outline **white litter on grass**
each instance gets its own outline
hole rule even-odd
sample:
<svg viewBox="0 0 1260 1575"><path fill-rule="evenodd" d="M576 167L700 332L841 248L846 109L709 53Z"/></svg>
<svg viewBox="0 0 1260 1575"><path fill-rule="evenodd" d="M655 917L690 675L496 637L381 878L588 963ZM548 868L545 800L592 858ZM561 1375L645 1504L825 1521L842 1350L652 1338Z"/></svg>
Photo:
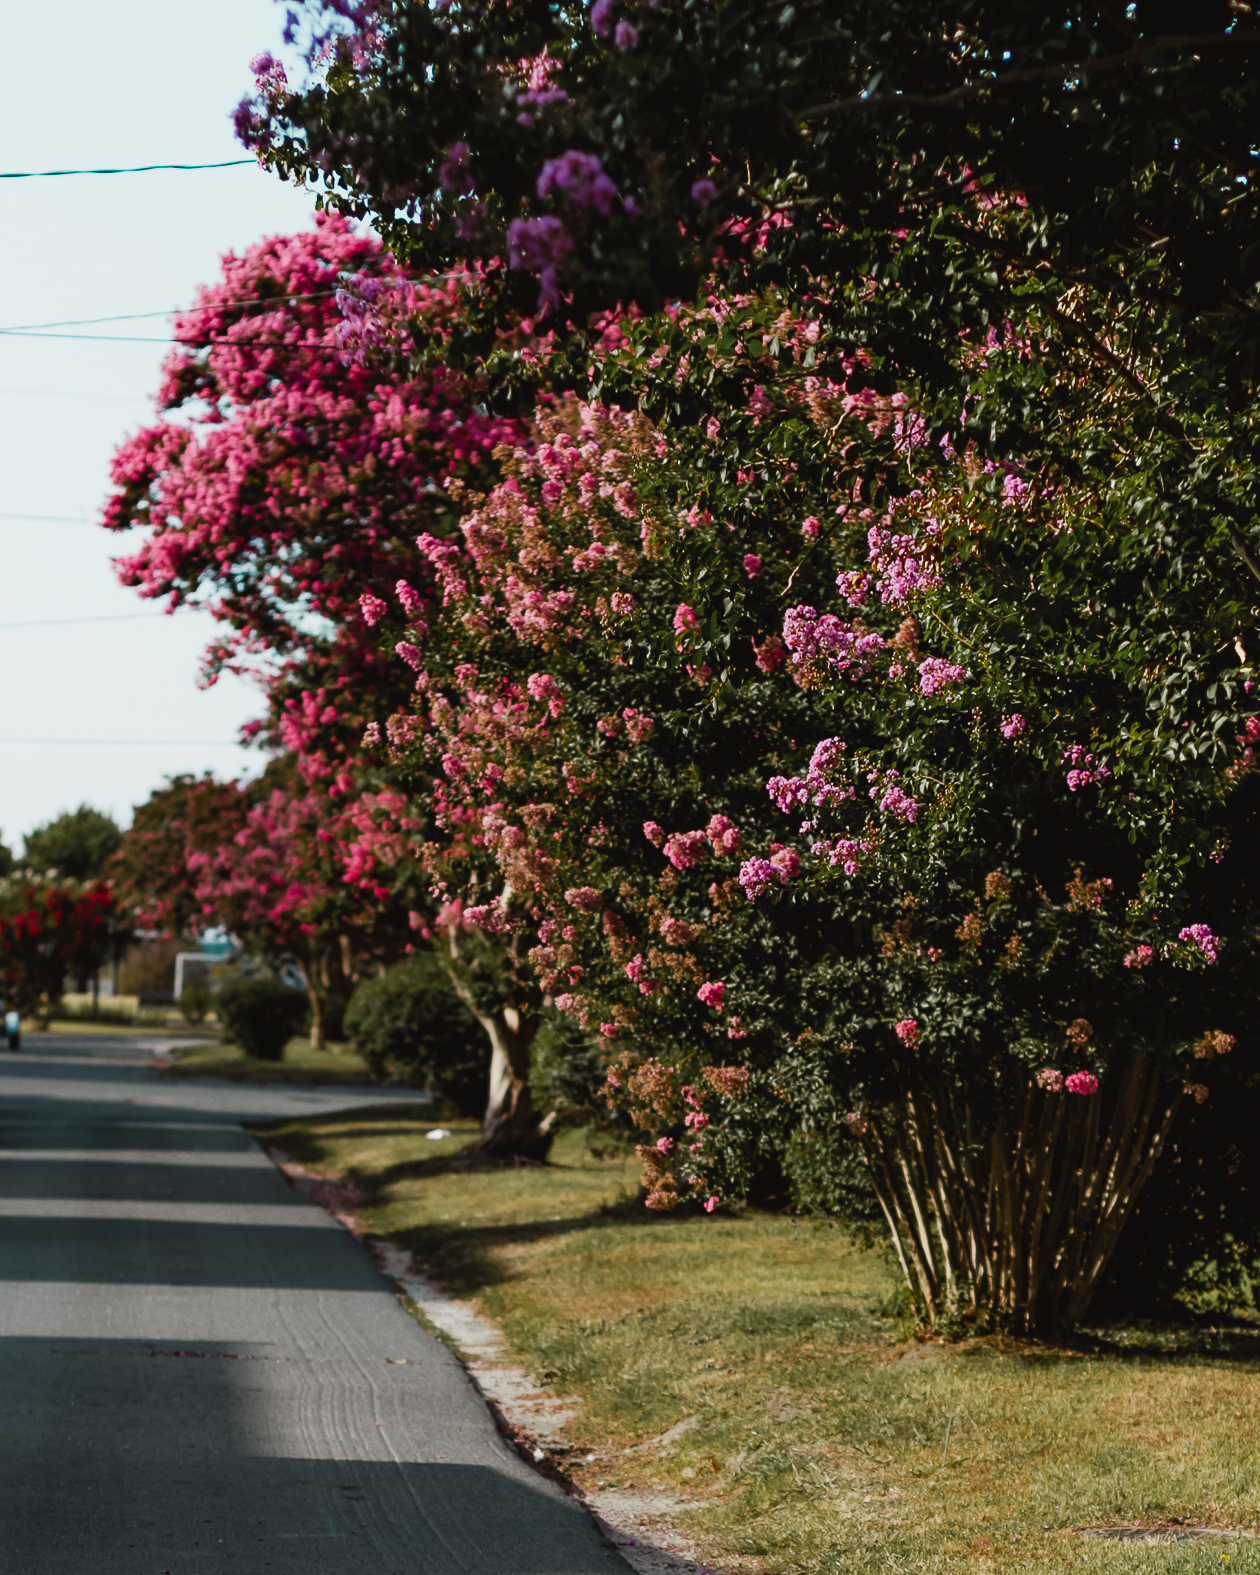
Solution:
<svg viewBox="0 0 1260 1575"><path fill-rule="evenodd" d="M436 1141L448 1138L452 1135L452 1130L438 1127L430 1130L426 1133L426 1138L432 1141Z"/></svg>

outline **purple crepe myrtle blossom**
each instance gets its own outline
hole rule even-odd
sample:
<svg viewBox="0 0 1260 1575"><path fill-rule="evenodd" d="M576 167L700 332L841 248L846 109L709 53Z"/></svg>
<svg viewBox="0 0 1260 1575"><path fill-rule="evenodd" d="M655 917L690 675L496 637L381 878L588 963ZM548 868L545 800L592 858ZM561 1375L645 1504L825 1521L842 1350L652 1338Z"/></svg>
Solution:
<svg viewBox="0 0 1260 1575"><path fill-rule="evenodd" d="M578 207L594 208L606 217L617 195L616 186L604 171L598 157L571 148L558 157L546 161L536 183L536 193L541 198L558 195L565 195Z"/></svg>
<svg viewBox="0 0 1260 1575"><path fill-rule="evenodd" d="M939 658L928 658L918 664L921 692L928 697L933 696L944 688L966 681L968 674L965 668L949 663Z"/></svg>
<svg viewBox="0 0 1260 1575"><path fill-rule="evenodd" d="M613 16L619 0L595 0L590 11L590 22L592 29L598 37L606 38L611 35L613 28Z"/></svg>
<svg viewBox="0 0 1260 1575"><path fill-rule="evenodd" d="M883 774L882 778L877 778L868 795L877 802L877 806L883 813L891 815L909 824L916 823L920 803L913 797L905 793L899 783L900 774L895 768Z"/></svg>
<svg viewBox="0 0 1260 1575"><path fill-rule="evenodd" d="M457 141L449 148L446 159L439 168L439 180L443 190L460 195L470 194L474 188L471 170L471 148L467 142Z"/></svg>
<svg viewBox="0 0 1260 1575"><path fill-rule="evenodd" d="M750 902L754 902L777 882L781 886L786 883L787 877L785 872L766 859L754 857L744 861L740 869L738 880Z"/></svg>
<svg viewBox="0 0 1260 1575"><path fill-rule="evenodd" d="M1220 942L1207 924L1195 924L1181 928L1178 940L1190 944L1198 951L1208 966L1214 965L1217 961Z"/></svg>
<svg viewBox="0 0 1260 1575"><path fill-rule="evenodd" d="M553 214L533 219L517 218L507 226L508 259L510 268L538 273L540 285L539 303L544 312L559 304L561 298L558 286L557 268L571 252L573 243L561 219Z"/></svg>
<svg viewBox="0 0 1260 1575"><path fill-rule="evenodd" d="M1065 753L1061 762L1070 766L1066 779L1070 791L1075 792L1094 783L1101 783L1112 777L1112 772L1106 765L1097 762L1096 757L1081 745L1073 745Z"/></svg>
<svg viewBox="0 0 1260 1575"><path fill-rule="evenodd" d="M712 180L707 178L695 180L691 188L691 197L702 209L706 208L714 202L718 195L718 188Z"/></svg>
<svg viewBox="0 0 1260 1575"><path fill-rule="evenodd" d="M1009 741L1021 736L1027 731L1028 724L1026 719L1021 713L1014 713L1003 718L999 727L1003 738Z"/></svg>
<svg viewBox="0 0 1260 1575"><path fill-rule="evenodd" d="M627 52L636 48L639 42L639 31L630 23L624 20L616 24L614 35L614 40L618 48L623 52Z"/></svg>

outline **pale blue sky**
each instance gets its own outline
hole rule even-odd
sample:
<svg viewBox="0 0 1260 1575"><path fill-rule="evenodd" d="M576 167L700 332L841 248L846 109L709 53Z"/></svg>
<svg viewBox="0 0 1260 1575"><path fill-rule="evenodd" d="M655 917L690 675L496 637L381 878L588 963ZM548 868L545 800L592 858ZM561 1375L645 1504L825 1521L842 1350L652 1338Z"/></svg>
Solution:
<svg viewBox="0 0 1260 1575"><path fill-rule="evenodd" d="M211 769L228 776L258 770L260 759L232 743L240 723L260 710L256 691L230 678L206 693L195 687L199 658L213 627L205 614L160 615L116 582L109 562L122 543L94 525L0 518L0 837L18 852L23 832L83 799L127 822L131 811L169 772ZM62 0L10 10L4 38L9 68L0 105L0 170L222 161L243 155L231 134L230 113L250 82L249 60L266 48L278 53L284 11L269 0ZM214 279L221 252L309 224L313 198L249 166L215 171L0 182L0 327L171 309L188 303L197 284ZM148 419L164 346L0 336L0 516L24 513L94 520L107 489L109 456L118 439ZM103 324L80 332L162 336L171 325L159 317L135 324ZM148 614L119 621L2 627L39 620L115 617ZM10 739L101 740L97 743L11 743ZM167 740L160 748L108 740Z"/></svg>

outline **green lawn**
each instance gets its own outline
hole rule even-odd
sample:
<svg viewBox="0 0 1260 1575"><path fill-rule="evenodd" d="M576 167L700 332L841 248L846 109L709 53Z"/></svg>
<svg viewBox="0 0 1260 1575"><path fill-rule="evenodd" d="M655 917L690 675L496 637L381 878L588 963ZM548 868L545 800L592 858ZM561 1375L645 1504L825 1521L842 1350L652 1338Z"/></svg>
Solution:
<svg viewBox="0 0 1260 1575"><path fill-rule="evenodd" d="M440 1143L424 1138L431 1118L378 1109L342 1119L289 1122L266 1135L313 1169L352 1175L370 1196L364 1213L371 1230L407 1245L435 1278L494 1317L528 1368L585 1406L567 1432L593 1459L573 1472L584 1486L671 1492L687 1505L677 1517L715 1563L748 1573L999 1570L1260 1571L1260 1544L1122 1545L1087 1542L1071 1532L1074 1525L1173 1519L1244 1529L1260 1525L1260 1450L1254 1418L1260 1399L1260 1361L1248 1331L1101 1331L1072 1351L975 1341L952 1347L910 1343L898 1314L898 1286L884 1253L859 1248L842 1230L772 1214L651 1218L631 1204L638 1176L633 1157L586 1133L562 1133L550 1166L503 1170L451 1170L451 1160L476 1130L466 1122ZM669 1445L652 1441L694 1417Z"/></svg>
<svg viewBox="0 0 1260 1575"><path fill-rule="evenodd" d="M176 1051L161 1073L168 1078L214 1076L251 1084L286 1083L305 1085L365 1085L374 1081L368 1064L346 1045L334 1045L323 1051L313 1051L306 1037L296 1037L287 1042L282 1063L263 1061L250 1057L238 1046L225 1043L195 1045Z"/></svg>

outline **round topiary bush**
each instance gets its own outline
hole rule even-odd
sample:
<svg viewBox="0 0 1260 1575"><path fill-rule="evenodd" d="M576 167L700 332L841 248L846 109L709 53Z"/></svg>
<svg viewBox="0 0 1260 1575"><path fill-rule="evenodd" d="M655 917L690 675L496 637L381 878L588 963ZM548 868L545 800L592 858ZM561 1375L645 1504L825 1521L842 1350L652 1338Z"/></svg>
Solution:
<svg viewBox="0 0 1260 1575"><path fill-rule="evenodd" d="M288 1040L303 1029L309 1009L306 995L271 977L255 977L227 981L221 988L216 1003L218 1016L232 1039L249 1055L260 1060L277 1062L281 1060Z"/></svg>
<svg viewBox="0 0 1260 1575"><path fill-rule="evenodd" d="M457 996L439 962L430 954L416 953L388 969L383 975L362 981L356 990L345 1013L345 1032L378 1077L425 1087L450 1102L461 1115L479 1115L486 1101L489 1051L483 1030Z"/></svg>

